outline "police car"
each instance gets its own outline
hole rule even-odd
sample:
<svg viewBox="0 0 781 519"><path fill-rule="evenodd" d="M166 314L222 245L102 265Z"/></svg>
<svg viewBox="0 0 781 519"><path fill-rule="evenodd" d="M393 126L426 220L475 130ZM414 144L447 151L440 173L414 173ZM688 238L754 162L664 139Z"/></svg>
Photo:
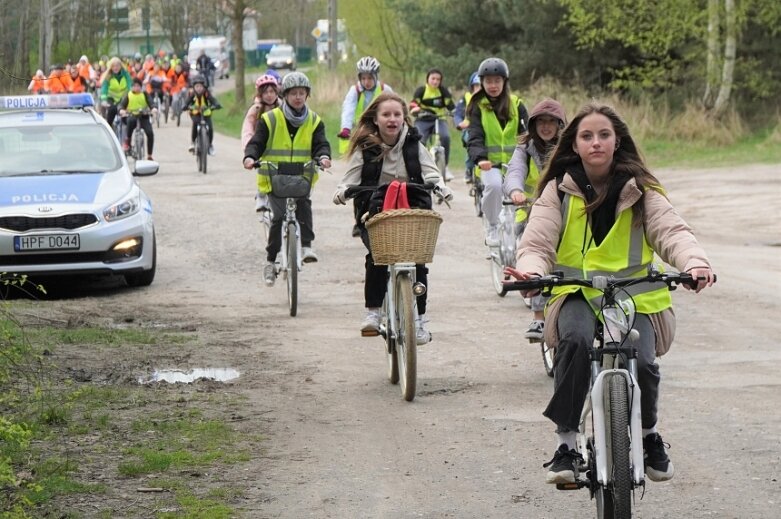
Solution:
<svg viewBox="0 0 781 519"><path fill-rule="evenodd" d="M133 177L155 175L159 168L158 162L138 160L131 171L120 144L105 120L92 108L93 100L90 94L65 94L46 96L0 96L0 272L34 275L87 274L122 274L129 286L146 286L152 284L156 268L156 245L151 201Z"/></svg>

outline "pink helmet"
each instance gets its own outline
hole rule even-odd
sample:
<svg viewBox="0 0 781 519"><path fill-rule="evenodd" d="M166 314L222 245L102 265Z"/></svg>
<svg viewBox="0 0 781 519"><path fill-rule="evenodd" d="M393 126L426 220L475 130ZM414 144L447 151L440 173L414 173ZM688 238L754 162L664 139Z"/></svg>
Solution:
<svg viewBox="0 0 781 519"><path fill-rule="evenodd" d="M278 85L277 79L272 76L267 74L265 74L259 77L258 77L255 83L256 89L260 89L266 85L271 85L278 89Z"/></svg>

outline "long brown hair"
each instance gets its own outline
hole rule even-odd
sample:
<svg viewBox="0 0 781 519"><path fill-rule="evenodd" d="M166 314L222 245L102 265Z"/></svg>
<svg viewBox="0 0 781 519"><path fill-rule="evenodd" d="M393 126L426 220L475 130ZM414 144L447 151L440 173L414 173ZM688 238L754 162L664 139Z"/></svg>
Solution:
<svg viewBox="0 0 781 519"><path fill-rule="evenodd" d="M542 174L537 187L537 198L541 194L545 187L550 181L563 177L569 168L577 164L581 164L581 159L574 149L579 123L587 116L593 114L601 114L609 119L613 127L616 137L617 147L614 153L608 180L609 184L618 176L623 174L634 178L642 192L649 188L664 193L660 182L648 169L630 133L627 125L611 106L595 102L591 102L582 107L576 115L560 134L558 143L554 149ZM586 212L590 214L595 209L602 203L607 194L607 190L603 190L591 203L586 206ZM642 204L635 204L633 209L636 223L641 215Z"/></svg>
<svg viewBox="0 0 781 519"><path fill-rule="evenodd" d="M379 105L387 101L395 101L401 104L403 112L404 120L408 127L412 125L408 109L407 104L397 93L384 91L373 99L369 106L360 117L354 132L350 141L348 155L352 155L357 150L363 150L375 146L379 146L383 143L379 133L379 128L375 121L379 109Z"/></svg>

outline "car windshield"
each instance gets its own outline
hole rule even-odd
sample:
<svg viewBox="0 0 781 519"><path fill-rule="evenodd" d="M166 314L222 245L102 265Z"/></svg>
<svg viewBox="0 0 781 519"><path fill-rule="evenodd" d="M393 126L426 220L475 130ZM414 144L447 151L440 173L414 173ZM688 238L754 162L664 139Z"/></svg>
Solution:
<svg viewBox="0 0 781 519"><path fill-rule="evenodd" d="M293 52L292 47L281 47L275 46L269 51L269 56L278 57L288 57L292 56Z"/></svg>
<svg viewBox="0 0 781 519"><path fill-rule="evenodd" d="M81 125L39 126L5 127L0 129L0 177L28 175L42 175L65 172L84 173L99 173L119 169L122 164L115 144L108 130L99 125Z"/></svg>

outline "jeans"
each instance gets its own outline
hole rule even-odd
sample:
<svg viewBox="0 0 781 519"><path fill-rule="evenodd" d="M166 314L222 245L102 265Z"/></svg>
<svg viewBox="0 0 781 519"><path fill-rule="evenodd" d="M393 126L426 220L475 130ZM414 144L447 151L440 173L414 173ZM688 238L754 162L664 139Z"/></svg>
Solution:
<svg viewBox="0 0 781 519"><path fill-rule="evenodd" d="M286 207L286 199L269 194L269 201L272 214L270 232L266 249L268 262L274 262L282 244L281 233L282 224L285 217ZM296 217L300 225L301 241L303 247L310 247L314 238L311 199L307 198L297 198Z"/></svg>
<svg viewBox="0 0 781 519"><path fill-rule="evenodd" d="M590 388L591 373L588 347L593 343L596 324L596 315L580 292L568 295L562 306L556 323L559 337L554 358L554 393L543 414L558 425L557 432L577 431L583 406ZM634 327L640 334L639 340L633 344L637 352L638 383L641 391L641 419L643 428L650 429L657 423L657 406L660 377L659 368L655 361L655 333L650 320L647 315L637 313Z"/></svg>

